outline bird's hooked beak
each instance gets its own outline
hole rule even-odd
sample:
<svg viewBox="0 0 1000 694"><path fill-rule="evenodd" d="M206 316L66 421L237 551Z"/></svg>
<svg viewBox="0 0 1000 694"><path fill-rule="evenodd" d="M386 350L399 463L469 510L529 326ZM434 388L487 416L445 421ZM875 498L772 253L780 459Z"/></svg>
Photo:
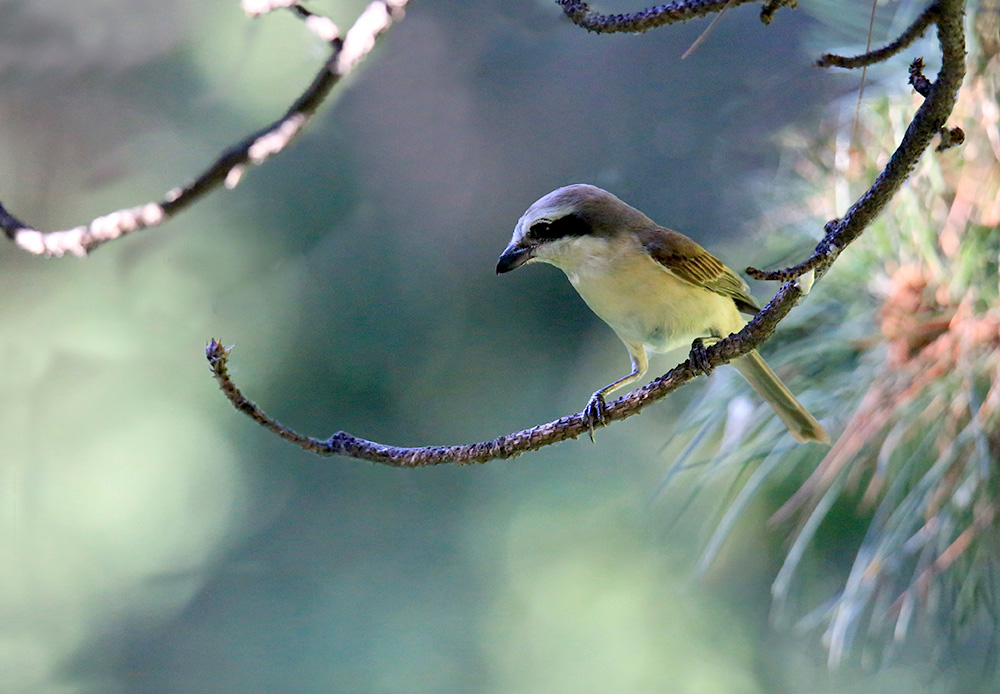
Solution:
<svg viewBox="0 0 1000 694"><path fill-rule="evenodd" d="M524 245L520 242L513 242L503 251L499 258L496 268L496 273L501 274L511 271L519 267L532 258L534 254L535 246L531 245Z"/></svg>

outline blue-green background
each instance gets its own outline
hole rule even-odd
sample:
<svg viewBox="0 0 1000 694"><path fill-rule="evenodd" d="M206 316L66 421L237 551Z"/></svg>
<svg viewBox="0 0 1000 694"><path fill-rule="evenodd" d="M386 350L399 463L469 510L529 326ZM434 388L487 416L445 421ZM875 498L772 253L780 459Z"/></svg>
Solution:
<svg viewBox="0 0 1000 694"><path fill-rule="evenodd" d="M697 559L728 485L724 479L677 519L675 496L656 492L677 450L667 446L688 392L598 434L596 443L572 441L503 463L409 471L312 456L274 438L234 410L219 393L202 355L208 337L234 345L232 374L246 394L287 425L322 438L337 429L396 445L447 444L487 439L580 409L591 392L628 368L624 350L553 268L532 267L498 279L493 265L520 213L541 194L572 181L602 184L659 221L694 235L738 269L752 259L758 193L782 161L775 134L853 98L858 79L812 68L817 53L862 42L868 24L865 4L783 11L765 28L754 6L732 9L692 58L679 59L708 21L631 36L595 36L571 26L553 2L419 1L288 150L248 176L236 190L217 192L166 225L105 246L86 259L39 259L0 244L0 691L45 693L484 692L718 693L936 691L949 683L933 666L906 663L888 671L826 673L819 634L769 626L769 583L782 554L781 534L766 525L767 503L750 512L706 577L695 578ZM308 83L327 50L285 12L250 22L233 2L98 2L71 4L21 0L0 3L0 197L13 213L43 229L68 228L115 209L157 198L207 165L217 152L278 115ZM363 3L315 5L347 27Z"/></svg>

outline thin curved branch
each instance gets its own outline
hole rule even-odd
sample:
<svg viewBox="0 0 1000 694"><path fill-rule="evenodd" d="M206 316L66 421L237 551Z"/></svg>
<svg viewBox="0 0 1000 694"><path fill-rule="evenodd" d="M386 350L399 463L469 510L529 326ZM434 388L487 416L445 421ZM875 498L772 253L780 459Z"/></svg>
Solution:
<svg viewBox="0 0 1000 694"><path fill-rule="evenodd" d="M230 189L236 187L249 167L258 165L284 149L303 128L339 81L353 70L374 47L378 39L401 17L408 0L373 0L342 39L335 24L327 18L311 13L296 2L277 0L244 0L244 9L254 16L281 7L289 7L304 20L312 31L331 44L331 55L309 86L282 117L227 149L195 180L166 194L164 200L119 210L97 218L87 224L61 231L42 232L19 220L0 204L0 229L21 248L31 253L50 256L61 256L67 253L83 257L102 244L140 230L157 226L223 184Z"/></svg>
<svg viewBox="0 0 1000 694"><path fill-rule="evenodd" d="M228 358L232 349L213 339L208 342L206 354L212 372L224 394L234 407L274 433L308 451L325 456L341 455L396 467L423 467L450 463L455 464L480 463L495 459L506 459L591 432L583 413L568 415L547 423L502 436L490 441L448 446L400 447L387 445L357 437L341 430L324 440L302 435L274 420L241 393L228 374ZM713 367L726 363L758 347L770 337L779 322L791 309L803 294L795 282L789 282L782 287L764 310L759 313L739 332L707 348L706 355L707 363ZM661 399L705 372L692 364L690 358L659 378L609 404L604 418L605 424L638 414L646 405Z"/></svg>
<svg viewBox="0 0 1000 694"><path fill-rule="evenodd" d="M872 185L841 218L826 224L827 236L818 245L812 257L803 264L814 270L816 279L824 275L841 251L859 236L902 185L951 113L965 70L965 50L962 26L963 0L940 0L935 5L934 20L943 57L942 66L925 101L917 111L895 152ZM272 431L307 450L323 455L342 455L397 467L417 467L449 463L469 463L508 458L586 433L588 428L581 412L489 441L457 446L397 447L364 440L341 430L324 440L301 435L276 422L243 395L229 377L227 369L228 349L213 339L205 350L212 372L224 393L235 407ZM709 367L717 367L761 346L805 293L797 281L787 281L768 304L739 332L707 348L704 357ZM702 373L689 359L654 381L609 404L605 418L607 422L620 420L638 413L647 405L664 397ZM785 270L788 279L799 276Z"/></svg>
<svg viewBox="0 0 1000 694"><path fill-rule="evenodd" d="M930 25L935 22L938 5L931 5L894 41L881 48L857 56L849 57L840 56L835 54L824 54L817 60L816 65L820 67L838 67L848 69L862 68L884 61L900 52L922 36Z"/></svg>
<svg viewBox="0 0 1000 694"><path fill-rule="evenodd" d="M834 244L821 249L822 241L808 259L796 265L780 270L766 271L751 267L745 268L745 272L754 279L765 281L788 281L802 276L809 272L814 271L829 258L830 264L835 260L841 249ZM833 234L841 220L835 219L828 222L825 226L826 238Z"/></svg>
<svg viewBox="0 0 1000 694"><path fill-rule="evenodd" d="M635 12L622 14L602 14L591 11L589 5L581 0L556 0L566 14L574 23L590 32L599 33L642 33L650 29L665 25L683 22L717 12L721 12L729 7L745 4L757 0L676 0L670 3L646 8ZM768 24L777 7L786 4L792 4L792 0L771 0L761 12L761 20Z"/></svg>

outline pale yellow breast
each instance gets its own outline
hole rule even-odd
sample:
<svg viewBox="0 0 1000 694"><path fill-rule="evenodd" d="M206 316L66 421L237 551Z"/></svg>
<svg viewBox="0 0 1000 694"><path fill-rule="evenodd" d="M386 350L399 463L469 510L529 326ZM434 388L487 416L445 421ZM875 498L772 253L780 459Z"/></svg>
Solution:
<svg viewBox="0 0 1000 694"><path fill-rule="evenodd" d="M731 299L684 281L655 261L631 237L612 241L587 238L574 240L575 253L567 256L559 265L590 308L614 329L623 341L637 345L642 344L652 351L665 351L690 344L696 338L717 334L725 336L746 324Z"/></svg>

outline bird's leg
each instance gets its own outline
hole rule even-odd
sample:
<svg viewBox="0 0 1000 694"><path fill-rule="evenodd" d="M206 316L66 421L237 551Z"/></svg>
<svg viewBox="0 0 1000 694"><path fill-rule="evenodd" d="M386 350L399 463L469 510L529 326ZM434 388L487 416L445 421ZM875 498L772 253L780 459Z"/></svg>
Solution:
<svg viewBox="0 0 1000 694"><path fill-rule="evenodd" d="M630 354L632 370L629 374L613 382L593 393L582 413L585 422L588 426L590 439L594 442L594 430L597 425L604 426L607 407L605 395L639 379L645 374L648 368L648 361L644 347L626 344Z"/></svg>
<svg viewBox="0 0 1000 694"><path fill-rule="evenodd" d="M703 372L706 376L711 375L714 368L710 363L707 355L705 342L708 341L710 345L718 342L721 338L717 336L701 337L695 339L692 344L689 356L693 367Z"/></svg>
<svg viewBox="0 0 1000 694"><path fill-rule="evenodd" d="M594 435L594 430L597 425L604 426L604 417L607 407L602 390L593 393L582 413L584 420L588 427L588 431L591 442L595 442Z"/></svg>
<svg viewBox="0 0 1000 694"><path fill-rule="evenodd" d="M703 338L700 337L693 340L689 356L693 367L702 372L707 376L712 374L713 368L708 360L707 353Z"/></svg>

